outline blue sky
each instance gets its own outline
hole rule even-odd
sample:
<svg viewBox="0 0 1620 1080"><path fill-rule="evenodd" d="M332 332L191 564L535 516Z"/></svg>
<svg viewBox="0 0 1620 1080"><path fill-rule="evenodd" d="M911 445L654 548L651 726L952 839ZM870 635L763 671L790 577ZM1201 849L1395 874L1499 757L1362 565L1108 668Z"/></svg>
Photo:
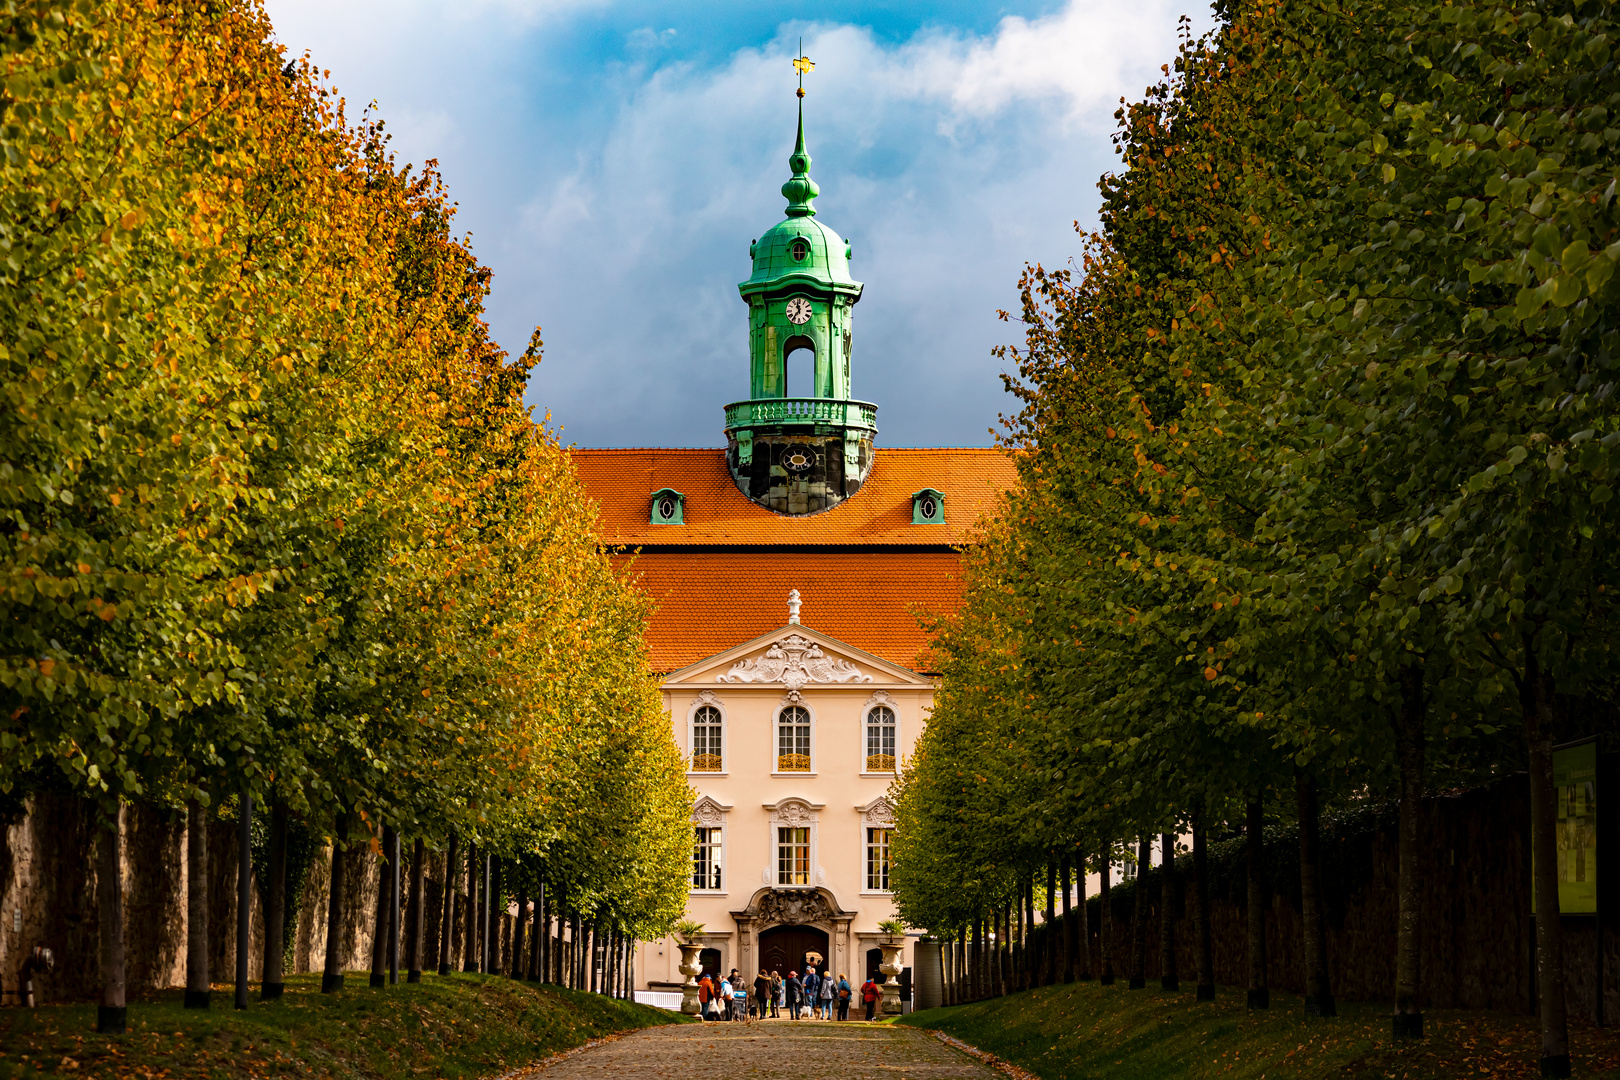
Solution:
<svg viewBox="0 0 1620 1080"><path fill-rule="evenodd" d="M1018 342L1018 324L998 321L996 309L1017 310L1016 278L1026 261L1061 266L1080 251L1072 222L1095 223L1097 177L1115 166L1109 137L1119 96L1135 97L1174 54L1177 17L1188 14L1202 31L1211 18L1199 0L1005 3L615 3L592 0L266 0L280 42L327 68L353 114L375 101L403 161L438 158L478 257L495 270L488 314L496 339L516 353L539 324L547 346L527 396L580 446L723 446L721 406L747 395L746 312L735 286L749 275L748 242L780 219L795 112L791 63L800 39L818 68L806 78L806 122L821 219L854 243L853 272L867 287L855 314L854 395L879 404L880 446L988 445L998 414L1014 406L1002 391L994 345Z"/></svg>

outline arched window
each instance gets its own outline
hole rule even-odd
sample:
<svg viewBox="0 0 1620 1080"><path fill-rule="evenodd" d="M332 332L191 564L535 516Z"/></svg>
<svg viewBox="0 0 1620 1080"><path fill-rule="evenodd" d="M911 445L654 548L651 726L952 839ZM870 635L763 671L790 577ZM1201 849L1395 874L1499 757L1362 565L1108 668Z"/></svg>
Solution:
<svg viewBox="0 0 1620 1080"><path fill-rule="evenodd" d="M778 713L778 743L777 772L811 772L811 718L808 709L791 704Z"/></svg>
<svg viewBox="0 0 1620 1080"><path fill-rule="evenodd" d="M866 717L866 736L865 771L870 773L893 772L896 766L896 720L894 711L886 706L879 705L869 710Z"/></svg>
<svg viewBox="0 0 1620 1080"><path fill-rule="evenodd" d="M783 397L804 396L815 396L816 346L812 338L802 335L796 335L786 339L783 346L782 370L783 374ZM809 354L804 360L789 363L791 356L803 351Z"/></svg>
<svg viewBox="0 0 1620 1080"><path fill-rule="evenodd" d="M790 247L790 252L792 259L796 262L803 262L809 257L810 249L808 242L802 238L796 238L792 243Z"/></svg>
<svg viewBox="0 0 1620 1080"><path fill-rule="evenodd" d="M723 772L723 719L719 709L711 705L703 705L693 714L692 727L692 737L691 772Z"/></svg>

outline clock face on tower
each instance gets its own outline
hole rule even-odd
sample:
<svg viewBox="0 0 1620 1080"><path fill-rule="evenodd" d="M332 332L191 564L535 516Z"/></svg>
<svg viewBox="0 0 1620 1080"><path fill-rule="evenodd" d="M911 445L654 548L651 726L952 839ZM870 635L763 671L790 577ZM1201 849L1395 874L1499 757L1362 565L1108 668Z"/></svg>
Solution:
<svg viewBox="0 0 1620 1080"><path fill-rule="evenodd" d="M812 307L809 301L801 297L795 297L786 304L785 313L790 322L796 325L801 325L810 320L812 313Z"/></svg>

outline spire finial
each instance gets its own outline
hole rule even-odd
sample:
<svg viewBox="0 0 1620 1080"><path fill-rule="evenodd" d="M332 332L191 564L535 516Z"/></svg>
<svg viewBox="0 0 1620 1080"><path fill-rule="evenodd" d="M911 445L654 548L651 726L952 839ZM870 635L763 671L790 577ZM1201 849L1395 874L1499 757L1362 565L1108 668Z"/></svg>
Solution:
<svg viewBox="0 0 1620 1080"><path fill-rule="evenodd" d="M796 93L798 100L798 124L795 148L789 160L792 178L783 185L782 193L790 201L785 213L791 217L816 215L813 200L819 193L819 188L809 176L811 160L805 144L803 112L803 76L816 66L803 53L801 37L799 55L792 61L794 69L798 72L799 84Z"/></svg>
<svg viewBox="0 0 1620 1080"><path fill-rule="evenodd" d="M789 615L789 624L799 624L801 603L799 591L796 589L790 590L788 601Z"/></svg>

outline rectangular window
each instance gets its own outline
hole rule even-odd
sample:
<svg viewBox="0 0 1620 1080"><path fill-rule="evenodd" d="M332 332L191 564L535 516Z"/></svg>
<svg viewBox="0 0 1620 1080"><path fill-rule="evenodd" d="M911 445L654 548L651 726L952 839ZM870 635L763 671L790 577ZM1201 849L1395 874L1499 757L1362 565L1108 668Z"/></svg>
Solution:
<svg viewBox="0 0 1620 1080"><path fill-rule="evenodd" d="M722 827L696 826L695 831L694 866L692 884L693 890L716 891L722 889Z"/></svg>
<svg viewBox="0 0 1620 1080"><path fill-rule="evenodd" d="M887 828L867 827L866 834L867 868L866 873L866 892L890 892L890 861L892 830Z"/></svg>
<svg viewBox="0 0 1620 1080"><path fill-rule="evenodd" d="M808 827L778 827L778 885L810 885L810 847Z"/></svg>

